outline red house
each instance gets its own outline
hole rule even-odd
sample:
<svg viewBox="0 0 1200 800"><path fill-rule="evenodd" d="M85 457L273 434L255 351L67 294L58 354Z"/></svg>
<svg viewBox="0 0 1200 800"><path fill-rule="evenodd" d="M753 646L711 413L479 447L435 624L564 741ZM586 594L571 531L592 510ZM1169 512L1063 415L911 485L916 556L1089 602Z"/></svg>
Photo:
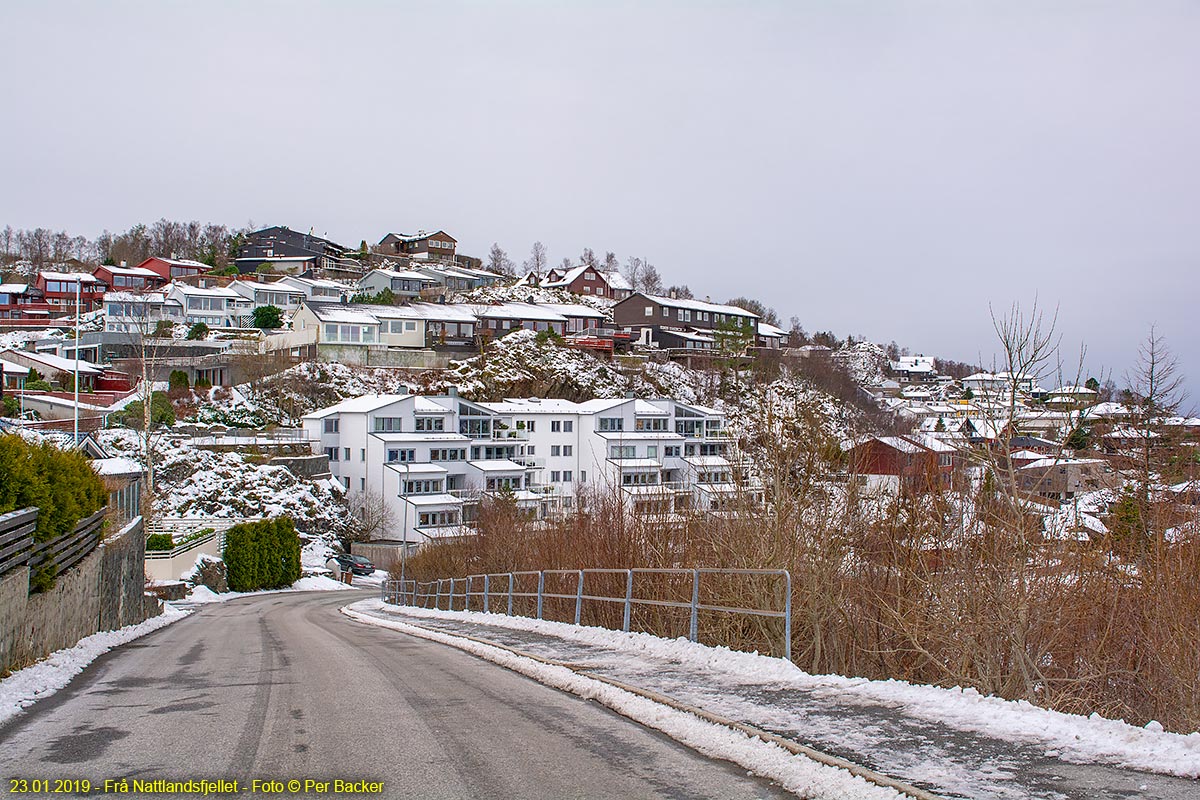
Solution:
<svg viewBox="0 0 1200 800"><path fill-rule="evenodd" d="M114 291L122 291L141 292L158 288L166 284L168 280L155 271L142 267L123 267L102 265L93 271L93 275L102 281Z"/></svg>
<svg viewBox="0 0 1200 800"><path fill-rule="evenodd" d="M210 271L209 265L196 261L190 260L156 257L151 257L137 265L137 269L143 269L151 271L159 276L166 282L176 278L188 277Z"/></svg>
<svg viewBox="0 0 1200 800"><path fill-rule="evenodd" d="M632 288L620 273L614 272L606 273L599 269L585 264L566 270L555 268L550 270L540 284L544 288L561 288L578 295L606 297L621 301L632 294Z"/></svg>
<svg viewBox="0 0 1200 800"><path fill-rule="evenodd" d="M74 315L77 290L82 311L86 312L101 307L107 286L103 281L90 274L84 273L66 273L50 271L41 271L38 275L34 286L44 294L45 301L53 311Z"/></svg>
<svg viewBox="0 0 1200 800"><path fill-rule="evenodd" d="M0 319L16 320L21 319L47 319L50 315L50 306L45 302L44 293L35 286L17 283L0 284Z"/></svg>
<svg viewBox="0 0 1200 800"><path fill-rule="evenodd" d="M907 436L885 436L873 437L850 448L847 453L851 475L874 479L873 483L905 491L920 491L949 484L956 465L956 448L930 436L916 434Z"/></svg>

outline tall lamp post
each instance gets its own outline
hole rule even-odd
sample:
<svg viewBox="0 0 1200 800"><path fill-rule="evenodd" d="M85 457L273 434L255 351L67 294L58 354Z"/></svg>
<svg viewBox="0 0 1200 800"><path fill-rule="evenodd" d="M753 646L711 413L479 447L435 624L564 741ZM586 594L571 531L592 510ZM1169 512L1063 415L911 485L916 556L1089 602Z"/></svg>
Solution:
<svg viewBox="0 0 1200 800"><path fill-rule="evenodd" d="M74 378L73 382L74 392L74 435L75 447L79 447L79 359L80 337L80 314L81 292L81 276L76 274L75 339Z"/></svg>

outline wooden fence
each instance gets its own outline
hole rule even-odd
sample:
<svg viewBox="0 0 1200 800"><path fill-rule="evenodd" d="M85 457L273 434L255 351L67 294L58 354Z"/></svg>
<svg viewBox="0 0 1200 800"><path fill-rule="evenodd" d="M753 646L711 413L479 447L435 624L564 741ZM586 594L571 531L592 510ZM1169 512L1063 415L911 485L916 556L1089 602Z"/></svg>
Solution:
<svg viewBox="0 0 1200 800"><path fill-rule="evenodd" d="M80 521L72 532L41 543L35 543L33 537L39 509L28 508L0 515L0 575L20 566L28 566L31 570L48 562L55 565L57 574L61 574L77 564L94 550L99 543L107 508L103 508L90 516Z"/></svg>

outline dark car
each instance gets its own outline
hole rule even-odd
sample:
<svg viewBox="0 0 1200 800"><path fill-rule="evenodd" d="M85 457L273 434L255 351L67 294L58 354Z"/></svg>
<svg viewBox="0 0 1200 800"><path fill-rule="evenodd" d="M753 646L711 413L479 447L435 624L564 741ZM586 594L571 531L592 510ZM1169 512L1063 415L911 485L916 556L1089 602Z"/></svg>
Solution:
<svg viewBox="0 0 1200 800"><path fill-rule="evenodd" d="M335 557L343 571L347 570L351 571L354 575L365 576L371 575L375 570L373 563L368 559L362 556L347 554L338 554Z"/></svg>

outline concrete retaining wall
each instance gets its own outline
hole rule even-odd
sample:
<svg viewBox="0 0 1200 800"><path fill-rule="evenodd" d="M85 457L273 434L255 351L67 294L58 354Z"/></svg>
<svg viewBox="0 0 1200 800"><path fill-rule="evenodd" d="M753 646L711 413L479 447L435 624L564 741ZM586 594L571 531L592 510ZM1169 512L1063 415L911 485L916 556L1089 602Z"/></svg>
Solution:
<svg viewBox="0 0 1200 800"><path fill-rule="evenodd" d="M156 599L145 597L144 535L140 516L106 540L77 565L58 577L52 590L30 596L28 567L15 568L0 578L0 669L17 669L42 658L57 650L74 646L80 639L100 631L111 630L138 623L161 612L161 606Z"/></svg>

